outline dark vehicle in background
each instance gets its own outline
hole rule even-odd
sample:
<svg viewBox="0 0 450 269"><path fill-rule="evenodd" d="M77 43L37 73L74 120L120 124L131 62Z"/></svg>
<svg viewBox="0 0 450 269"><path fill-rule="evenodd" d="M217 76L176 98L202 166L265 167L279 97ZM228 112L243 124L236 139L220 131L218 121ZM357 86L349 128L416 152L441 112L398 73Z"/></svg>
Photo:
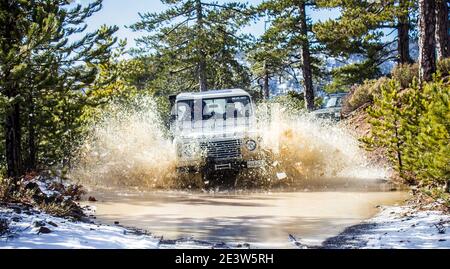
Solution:
<svg viewBox="0 0 450 269"><path fill-rule="evenodd" d="M333 94L330 94L324 98L324 102L320 109L313 111L312 114L318 118L336 120L334 121L339 121L341 118L342 105L345 97L347 96L347 93L337 93Z"/></svg>

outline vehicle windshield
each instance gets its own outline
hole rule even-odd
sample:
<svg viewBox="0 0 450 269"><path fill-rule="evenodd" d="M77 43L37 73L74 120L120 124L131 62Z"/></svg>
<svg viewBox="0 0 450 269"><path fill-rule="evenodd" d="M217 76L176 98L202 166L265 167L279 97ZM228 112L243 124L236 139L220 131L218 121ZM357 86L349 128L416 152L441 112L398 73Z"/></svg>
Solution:
<svg viewBox="0 0 450 269"><path fill-rule="evenodd" d="M194 121L216 119L223 119L221 120L244 118L249 118L251 114L251 104L249 96L236 96L234 97L208 98L209 99L182 100L177 102L177 119L180 121Z"/></svg>
<svg viewBox="0 0 450 269"><path fill-rule="evenodd" d="M342 97L330 97L326 103L325 108L340 107L342 106Z"/></svg>

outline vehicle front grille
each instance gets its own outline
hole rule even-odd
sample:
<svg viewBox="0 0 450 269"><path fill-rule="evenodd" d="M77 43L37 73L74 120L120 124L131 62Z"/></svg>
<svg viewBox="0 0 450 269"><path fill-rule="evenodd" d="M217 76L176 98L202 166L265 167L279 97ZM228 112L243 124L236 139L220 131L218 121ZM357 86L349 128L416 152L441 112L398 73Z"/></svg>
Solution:
<svg viewBox="0 0 450 269"><path fill-rule="evenodd" d="M241 140L233 139L234 140L213 141L201 143L201 150L205 153L206 157L215 159L216 160L236 159L242 157L241 152Z"/></svg>

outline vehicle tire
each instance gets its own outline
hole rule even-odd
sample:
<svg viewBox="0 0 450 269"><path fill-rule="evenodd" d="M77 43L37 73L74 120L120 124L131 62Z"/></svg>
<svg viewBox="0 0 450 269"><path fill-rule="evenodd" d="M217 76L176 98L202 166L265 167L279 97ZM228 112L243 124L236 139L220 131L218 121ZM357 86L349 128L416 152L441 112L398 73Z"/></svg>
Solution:
<svg viewBox="0 0 450 269"><path fill-rule="evenodd" d="M218 171L210 173L209 176L210 179L209 182L212 182L212 187L217 188L215 189L223 190L234 189L236 185L236 181L238 176L238 172L229 170L225 171Z"/></svg>
<svg viewBox="0 0 450 269"><path fill-rule="evenodd" d="M203 173L200 171L183 171L178 173L178 178L179 184L176 184L182 189L202 189L204 186L203 177Z"/></svg>

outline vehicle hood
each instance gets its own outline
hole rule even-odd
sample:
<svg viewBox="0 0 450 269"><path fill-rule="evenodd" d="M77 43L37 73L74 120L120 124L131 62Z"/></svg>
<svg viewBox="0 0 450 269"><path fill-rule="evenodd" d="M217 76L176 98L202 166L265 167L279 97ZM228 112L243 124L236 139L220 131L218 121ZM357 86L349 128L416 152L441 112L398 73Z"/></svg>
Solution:
<svg viewBox="0 0 450 269"><path fill-rule="evenodd" d="M247 137L252 137L257 135L256 131L244 126L238 126L236 127L229 127L223 128L219 127L211 128L186 128L176 131L175 137L179 140L201 140L199 141L206 140L234 139L241 139Z"/></svg>

